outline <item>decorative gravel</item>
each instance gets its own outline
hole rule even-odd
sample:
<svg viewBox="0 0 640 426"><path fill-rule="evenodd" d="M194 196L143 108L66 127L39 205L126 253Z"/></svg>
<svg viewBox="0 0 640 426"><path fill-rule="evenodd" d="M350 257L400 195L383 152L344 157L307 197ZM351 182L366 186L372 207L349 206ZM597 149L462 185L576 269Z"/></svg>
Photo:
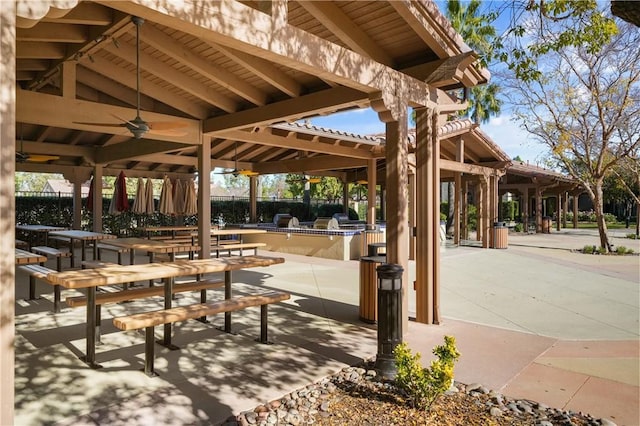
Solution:
<svg viewBox="0 0 640 426"><path fill-rule="evenodd" d="M595 425L615 426L614 422L607 419L597 419L585 413L561 410L533 401L521 399L512 399L476 383L466 385L458 382L435 402L429 411L414 409L407 403L400 390L391 382L378 380L371 361L360 367L347 367L335 374L269 402L226 420L224 426L269 425L368 425L372 426L391 425L405 426L412 425L477 425L578 426Z"/></svg>

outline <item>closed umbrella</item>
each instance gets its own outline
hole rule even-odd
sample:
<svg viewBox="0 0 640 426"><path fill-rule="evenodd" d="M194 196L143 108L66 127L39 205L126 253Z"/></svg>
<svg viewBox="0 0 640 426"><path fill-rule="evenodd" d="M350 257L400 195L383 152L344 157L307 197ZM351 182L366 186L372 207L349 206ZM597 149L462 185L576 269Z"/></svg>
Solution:
<svg viewBox="0 0 640 426"><path fill-rule="evenodd" d="M126 187L126 178L124 172L120 172L120 173L116 179L114 187L114 192L112 198L110 202L109 211L108 209L109 214L116 215L120 213L129 209L129 205L127 192Z"/></svg>
<svg viewBox="0 0 640 426"><path fill-rule="evenodd" d="M162 189L160 197L159 208L160 213L167 215L171 215L175 214L174 204L173 199L173 186L170 179L167 177L165 177L163 183Z"/></svg>
<svg viewBox="0 0 640 426"><path fill-rule="evenodd" d="M145 213L150 214L155 213L155 208L153 192L153 183L151 178L147 178L145 186L145 201L146 199Z"/></svg>
<svg viewBox="0 0 640 426"><path fill-rule="evenodd" d="M94 180L92 176L90 182L89 186L89 190L86 202L86 210L89 211L93 211L93 202L94 184Z"/></svg>
<svg viewBox="0 0 640 426"><path fill-rule="evenodd" d="M142 214L146 213L146 193L145 188L144 181L142 177L138 177L137 183L138 182L135 199L133 204L132 211L137 214Z"/></svg>
<svg viewBox="0 0 640 426"><path fill-rule="evenodd" d="M186 183L185 196L185 208L184 215L193 215L197 214L197 196L195 187L195 183L193 179L191 179Z"/></svg>
<svg viewBox="0 0 640 426"><path fill-rule="evenodd" d="M174 212L179 215L183 215L185 210L185 183L184 185L180 179L176 179L174 187L174 195L173 193L174 201Z"/></svg>

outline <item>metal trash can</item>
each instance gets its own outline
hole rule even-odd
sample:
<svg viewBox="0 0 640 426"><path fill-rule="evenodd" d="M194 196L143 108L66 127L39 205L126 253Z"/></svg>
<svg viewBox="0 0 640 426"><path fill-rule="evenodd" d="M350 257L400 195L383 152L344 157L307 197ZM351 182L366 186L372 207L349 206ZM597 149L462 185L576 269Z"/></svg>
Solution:
<svg viewBox="0 0 640 426"><path fill-rule="evenodd" d="M359 317L361 321L372 324L377 322L378 295L377 292L377 275L376 268L381 264L386 262L386 256L366 256L360 258L359 295Z"/></svg>
<svg viewBox="0 0 640 426"><path fill-rule="evenodd" d="M504 222L494 222L493 226L494 230L493 248L498 249L506 249L508 246L508 228Z"/></svg>
<svg viewBox="0 0 640 426"><path fill-rule="evenodd" d="M544 216L542 219L542 233L550 234L552 220L551 217L547 216Z"/></svg>

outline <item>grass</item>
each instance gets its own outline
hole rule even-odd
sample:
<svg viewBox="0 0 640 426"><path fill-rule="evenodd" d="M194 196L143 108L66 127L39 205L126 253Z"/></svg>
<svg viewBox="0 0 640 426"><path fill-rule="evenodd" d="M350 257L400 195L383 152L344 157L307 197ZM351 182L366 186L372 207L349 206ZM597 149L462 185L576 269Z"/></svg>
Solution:
<svg viewBox="0 0 640 426"><path fill-rule="evenodd" d="M578 222L578 229L598 229L596 222ZM614 222L612 223L607 223L607 229L627 229L625 222ZM635 230L636 224L632 222L629 225L628 229Z"/></svg>

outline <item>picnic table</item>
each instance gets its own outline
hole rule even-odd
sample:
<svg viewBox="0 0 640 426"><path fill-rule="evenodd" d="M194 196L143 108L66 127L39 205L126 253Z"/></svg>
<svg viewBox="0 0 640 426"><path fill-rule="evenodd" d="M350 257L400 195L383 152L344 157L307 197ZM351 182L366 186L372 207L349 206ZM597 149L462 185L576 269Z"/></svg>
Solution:
<svg viewBox="0 0 640 426"><path fill-rule="evenodd" d="M86 256L85 252L87 241L93 241L93 260L97 260L97 241L108 239L115 239L117 235L78 230L62 230L58 231L50 231L48 235L67 238L70 240L70 249L73 253L74 240L79 240L81 243L81 259L86 261ZM71 268L75 267L75 256L71 256Z"/></svg>
<svg viewBox="0 0 640 426"><path fill-rule="evenodd" d="M199 275L209 273L224 272L225 278L225 299L230 299L232 295L231 287L232 271L250 268L268 266L285 262L283 258L263 256L246 256L242 257L189 260L179 260L174 262L133 265L121 265L95 269L76 270L50 273L46 278L49 283L71 289L87 289L86 340L86 355L82 358L91 368L101 368L95 361L96 329L96 295L97 287L106 285L123 284L136 281L162 279L164 284L164 303L165 309L171 309L173 280L177 277ZM171 346L171 323L164 326L164 345ZM230 331L231 312L225 312L225 331Z"/></svg>
<svg viewBox="0 0 640 426"><path fill-rule="evenodd" d="M26 233L35 235L33 240L37 241L42 240L44 245L47 246L48 244L48 234L53 231L57 231L67 229L59 226L41 225L36 225L22 224L20 225L16 225L16 230L22 231ZM31 237L29 240L30 246L39 244L31 244Z"/></svg>
<svg viewBox="0 0 640 426"><path fill-rule="evenodd" d="M32 264L46 262L48 257L20 249L15 249L15 265L21 265Z"/></svg>
<svg viewBox="0 0 640 426"><path fill-rule="evenodd" d="M107 245L124 248L130 250L130 264L135 264L135 250L147 251L151 263L153 263L155 254L168 254L171 261L175 261L175 254L187 252L192 253L199 250L199 246L191 244L178 244L165 241L153 240L143 238L131 237L123 238L110 239L104 243Z"/></svg>

